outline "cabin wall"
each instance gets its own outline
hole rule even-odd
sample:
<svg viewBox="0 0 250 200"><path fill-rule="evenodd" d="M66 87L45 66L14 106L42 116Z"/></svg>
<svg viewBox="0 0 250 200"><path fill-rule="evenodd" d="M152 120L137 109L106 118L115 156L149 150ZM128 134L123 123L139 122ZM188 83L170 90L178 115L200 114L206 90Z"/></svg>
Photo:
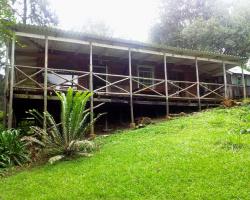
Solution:
<svg viewBox="0 0 250 200"><path fill-rule="evenodd" d="M48 55L48 68L81 71L89 72L89 55L85 54L57 51L53 50L49 50ZM107 73L112 74L122 75L129 76L128 59L115 58L109 57L100 57L97 55L93 55L93 66L108 66ZM185 81L196 82L196 73L194 65L180 65L171 63L167 63L167 70L168 80L179 81ZM136 60L132 59L132 76L138 77L138 65L152 66L154 70L154 77L152 78L165 80L164 71L164 66L163 62L154 62L142 60ZM44 66L44 53L42 52L34 54L26 53L26 54L22 52L22 55L16 54L17 59L16 63L17 65L38 66ZM87 76L78 79L78 84L85 86L83 87L89 88L89 76ZM129 80L126 80L116 84L119 87L123 88L124 90L129 91ZM106 77L102 76L100 77L105 79L111 83L122 79L125 77L116 77L110 76ZM165 94L165 84L163 83L151 88L153 88L163 94ZM107 89L108 92L122 92L119 88L112 86ZM196 95L196 86L190 88L185 92L185 96L191 96L186 92L188 91ZM42 83L44 78L42 72L34 78L40 83ZM25 69L25 73L30 74L35 73L38 69ZM77 74L79 77L81 74L59 71L55 71L56 73L61 74ZM25 85L31 86L36 84L30 80L25 81ZM190 86L186 83L174 83L181 87L187 87ZM135 81L133 81L133 90L137 89L140 85ZM175 93L176 87L169 85L169 91ZM20 79L24 77L20 73ZM104 86L106 84L103 80ZM25 57L27 59L22 59ZM50 74L50 71L47 72ZM94 70L95 73L95 67Z"/></svg>

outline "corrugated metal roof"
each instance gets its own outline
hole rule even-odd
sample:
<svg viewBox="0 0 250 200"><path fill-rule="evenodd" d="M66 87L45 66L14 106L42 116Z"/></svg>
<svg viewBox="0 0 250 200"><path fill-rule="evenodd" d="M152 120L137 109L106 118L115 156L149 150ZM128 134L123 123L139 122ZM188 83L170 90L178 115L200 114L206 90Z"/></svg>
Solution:
<svg viewBox="0 0 250 200"><path fill-rule="evenodd" d="M237 66L235 67L228 70L228 71L235 74L242 74L242 72L241 67ZM243 73L246 75L250 75L250 72L244 69L243 68Z"/></svg>
<svg viewBox="0 0 250 200"><path fill-rule="evenodd" d="M230 61L240 63L245 63L248 59L244 57L222 54L213 52L193 50L189 49L173 47L164 45L147 43L135 41L116 38L106 37L101 36L92 34L87 34L85 33L61 29L52 27L45 27L33 25L16 24L13 28L16 31L27 33L30 33L42 35L47 35L51 36L71 38L83 40L101 42L107 44L120 45L133 48L139 48L152 50L162 52L189 56L202 57L210 59L217 59L226 61Z"/></svg>

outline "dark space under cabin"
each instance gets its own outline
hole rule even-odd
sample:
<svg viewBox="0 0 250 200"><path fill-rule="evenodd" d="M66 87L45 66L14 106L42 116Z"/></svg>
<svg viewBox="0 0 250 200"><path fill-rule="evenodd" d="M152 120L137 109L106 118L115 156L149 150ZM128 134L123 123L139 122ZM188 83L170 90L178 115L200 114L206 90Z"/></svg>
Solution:
<svg viewBox="0 0 250 200"><path fill-rule="evenodd" d="M136 118L144 116L154 117L168 115L173 112L179 112L191 109L196 110L206 107L218 105L223 98L235 98L232 91L237 90L238 98L245 97L248 90L243 80L241 85L233 85L228 78L227 70L236 66L242 66L246 60L241 57L163 46L118 39L108 38L51 28L27 25L15 25L14 30L16 38L11 41L8 49L9 63L6 69L5 108L8 113L7 117L8 127L16 126L22 119L28 109L35 108L42 112L48 110L59 120L60 104L54 91L66 91L69 86L77 90L88 90L94 93L89 105L93 118L93 112L107 112L105 119L100 121L96 125L121 123L134 123ZM90 131L94 132L94 126Z"/></svg>

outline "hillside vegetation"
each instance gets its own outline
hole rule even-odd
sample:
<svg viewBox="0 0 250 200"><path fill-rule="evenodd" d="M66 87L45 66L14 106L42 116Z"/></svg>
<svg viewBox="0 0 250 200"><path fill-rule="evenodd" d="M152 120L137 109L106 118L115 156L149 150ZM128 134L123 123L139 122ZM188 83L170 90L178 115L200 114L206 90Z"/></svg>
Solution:
<svg viewBox="0 0 250 200"><path fill-rule="evenodd" d="M250 127L250 107L239 107L230 109L216 109L151 125L141 129L122 131L105 138L96 139L102 144L93 157L61 162L54 165L47 165L26 170L11 176L0 179L0 199L99 199L207 199L249 199L250 195L250 134L240 131Z"/></svg>

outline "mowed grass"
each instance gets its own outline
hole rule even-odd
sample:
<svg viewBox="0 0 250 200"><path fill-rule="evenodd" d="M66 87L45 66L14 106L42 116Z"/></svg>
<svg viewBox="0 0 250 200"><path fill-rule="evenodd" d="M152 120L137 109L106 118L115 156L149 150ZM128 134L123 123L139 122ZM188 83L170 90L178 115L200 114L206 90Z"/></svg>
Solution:
<svg viewBox="0 0 250 200"><path fill-rule="evenodd" d="M155 124L142 129L123 131L106 138L98 139L103 144L93 157L61 162L54 165L47 165L26 170L15 175L0 179L0 199L23 199L51 199L150 199L202 199L207 200L228 199L250 199L250 134L238 135L239 129L250 127L248 119L249 107L227 109L217 109Z"/></svg>

